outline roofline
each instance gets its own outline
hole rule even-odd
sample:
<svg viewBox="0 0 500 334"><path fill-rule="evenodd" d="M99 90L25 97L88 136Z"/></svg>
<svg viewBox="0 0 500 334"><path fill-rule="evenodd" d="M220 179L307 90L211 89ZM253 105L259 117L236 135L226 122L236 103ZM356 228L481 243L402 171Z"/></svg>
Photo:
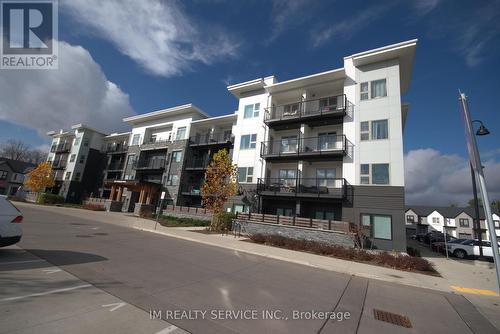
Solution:
<svg viewBox="0 0 500 334"><path fill-rule="evenodd" d="M134 122L144 120L150 117L158 116L163 114L170 113L177 111L180 111L184 109L191 109L206 117L210 117L211 116L204 112L192 103L188 103L190 104L186 104L173 107L159 110L143 114L123 118L123 122Z"/></svg>
<svg viewBox="0 0 500 334"><path fill-rule="evenodd" d="M237 98L240 98L240 94L244 92L260 89L264 88L266 86L264 78L258 78L256 79L240 83L227 86L227 90ZM273 77L271 76L269 77L265 77L268 78Z"/></svg>
<svg viewBox="0 0 500 334"><path fill-rule="evenodd" d="M264 84L264 82L263 78L258 78L256 79L251 80L244 82L235 84L227 86L227 88L229 91L240 88L244 88L245 86L249 86L260 83Z"/></svg>
<svg viewBox="0 0 500 334"><path fill-rule="evenodd" d="M267 85L266 88L269 87L279 87L279 86L291 83L302 80L318 77L324 75L338 72L345 71L344 67L340 68L317 73L301 77L288 80L276 83L271 85Z"/></svg>
<svg viewBox="0 0 500 334"><path fill-rule="evenodd" d="M71 128L77 130L75 129L83 128L89 130L105 135L108 135L105 132L101 131L86 125L82 123L78 123L80 124L76 124L72 126L71 127Z"/></svg>
<svg viewBox="0 0 500 334"><path fill-rule="evenodd" d="M132 134L131 133L131 131L127 131L129 132L117 133L112 133L106 136L105 137L105 138L109 138L123 136Z"/></svg>
<svg viewBox="0 0 500 334"><path fill-rule="evenodd" d="M376 54L384 52L393 49L398 49L412 45L417 43L418 39L415 39L417 38L405 41L393 44L384 46L377 48L365 51L348 56L344 57L344 59L352 58L356 58L369 55L372 54Z"/></svg>
<svg viewBox="0 0 500 334"><path fill-rule="evenodd" d="M235 113L231 114L229 114L225 115L212 117L204 119L199 120L191 121L192 125L194 122L195 124L199 123L208 122L214 120L218 120L226 118L233 118L237 119L237 116L239 116Z"/></svg>

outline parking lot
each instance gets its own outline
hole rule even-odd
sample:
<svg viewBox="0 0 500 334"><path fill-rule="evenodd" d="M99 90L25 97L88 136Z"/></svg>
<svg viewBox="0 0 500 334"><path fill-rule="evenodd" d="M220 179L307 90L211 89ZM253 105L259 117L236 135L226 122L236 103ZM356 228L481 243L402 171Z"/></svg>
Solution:
<svg viewBox="0 0 500 334"><path fill-rule="evenodd" d="M0 249L0 329L0 333L163 333L187 333L163 320L150 320L149 313L133 306L112 295L101 290L86 282L79 279L58 267L15 246ZM99 258L89 258L88 260L99 261Z"/></svg>

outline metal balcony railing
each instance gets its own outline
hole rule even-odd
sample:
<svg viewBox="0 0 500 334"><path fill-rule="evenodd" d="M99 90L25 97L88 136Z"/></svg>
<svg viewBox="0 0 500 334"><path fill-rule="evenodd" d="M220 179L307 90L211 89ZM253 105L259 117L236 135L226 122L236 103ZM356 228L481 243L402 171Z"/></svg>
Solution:
<svg viewBox="0 0 500 334"><path fill-rule="evenodd" d="M310 100L300 101L284 105L273 106L265 109L264 122L269 123L269 122L285 120L298 120L305 119L317 116L341 114L339 115L346 115L347 99L345 94L339 95Z"/></svg>
<svg viewBox="0 0 500 334"><path fill-rule="evenodd" d="M207 168L210 162L210 157L196 157L191 160L189 160L186 164L185 169L203 169Z"/></svg>
<svg viewBox="0 0 500 334"><path fill-rule="evenodd" d="M67 165L67 162L64 160L56 160L52 162L52 169L65 169Z"/></svg>
<svg viewBox="0 0 500 334"><path fill-rule="evenodd" d="M147 139L149 140L144 140L144 142L140 145L140 149L142 150L161 149L167 148L168 144L172 142L171 140L165 140Z"/></svg>
<svg viewBox="0 0 500 334"><path fill-rule="evenodd" d="M150 159L138 161L135 165L134 163L134 168L137 170L155 170L164 169L165 165L166 159L162 158L163 159Z"/></svg>
<svg viewBox="0 0 500 334"><path fill-rule="evenodd" d="M199 196L201 196L201 184L185 184L187 185L183 185L181 189L181 193L184 195Z"/></svg>
<svg viewBox="0 0 500 334"><path fill-rule="evenodd" d="M106 168L108 170L123 170L125 166L125 163L122 161L116 161L109 163Z"/></svg>
<svg viewBox="0 0 500 334"><path fill-rule="evenodd" d="M52 146L50 151L53 153L56 153L69 152L71 145L68 143L64 143L62 144L54 145Z"/></svg>
<svg viewBox="0 0 500 334"><path fill-rule="evenodd" d="M190 145L201 145L232 144L234 141L234 137L231 132L227 131L222 133L212 133L198 134L189 138Z"/></svg>
<svg viewBox="0 0 500 334"><path fill-rule="evenodd" d="M264 158L277 157L308 157L324 155L351 155L352 143L347 139L345 135L324 135L324 136L300 138L300 136L283 138L281 140L262 142L260 155Z"/></svg>
<svg viewBox="0 0 500 334"><path fill-rule="evenodd" d="M105 153L123 153L128 151L128 145L109 145L111 146L107 146L105 151L107 152Z"/></svg>
<svg viewBox="0 0 500 334"><path fill-rule="evenodd" d="M351 185L343 178L266 178L264 179L258 178L257 193L262 194L292 196L317 197L338 198L345 198L347 195L347 187Z"/></svg>

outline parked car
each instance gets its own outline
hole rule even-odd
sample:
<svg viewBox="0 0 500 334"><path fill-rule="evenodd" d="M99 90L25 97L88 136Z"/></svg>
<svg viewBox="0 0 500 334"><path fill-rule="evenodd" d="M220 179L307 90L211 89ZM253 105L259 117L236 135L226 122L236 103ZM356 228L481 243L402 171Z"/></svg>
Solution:
<svg viewBox="0 0 500 334"><path fill-rule="evenodd" d="M6 196L0 195L0 247L11 245L19 242L22 236L22 230L20 224L23 219L22 213L8 200Z"/></svg>
<svg viewBox="0 0 500 334"><path fill-rule="evenodd" d="M458 244L456 243L451 243L447 245L448 251L456 257L462 259L466 258L470 256L479 256L480 253L479 250L480 241L473 239L471 239ZM493 257L493 253L490 241L482 241L483 256L488 257Z"/></svg>
<svg viewBox="0 0 500 334"><path fill-rule="evenodd" d="M471 240L469 239L458 239L454 237L450 236L449 235L445 244L444 239L444 237L442 241L433 242L431 245L431 249L434 251L439 252L444 252L446 244L459 244L466 241Z"/></svg>

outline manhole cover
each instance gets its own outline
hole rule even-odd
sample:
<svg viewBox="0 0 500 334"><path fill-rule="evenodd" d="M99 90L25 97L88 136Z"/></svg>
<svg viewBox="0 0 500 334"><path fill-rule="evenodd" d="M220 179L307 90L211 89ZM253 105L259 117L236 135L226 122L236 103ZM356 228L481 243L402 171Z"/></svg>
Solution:
<svg viewBox="0 0 500 334"><path fill-rule="evenodd" d="M381 310L374 309L374 316L376 320L383 321L389 323L407 328L412 328L412 325L409 318L406 316L393 313Z"/></svg>
<svg viewBox="0 0 500 334"><path fill-rule="evenodd" d="M104 236L109 234L107 233L100 232L98 233L93 233L93 235Z"/></svg>
<svg viewBox="0 0 500 334"><path fill-rule="evenodd" d="M90 238L94 236L89 235L76 235L76 237L83 238Z"/></svg>

